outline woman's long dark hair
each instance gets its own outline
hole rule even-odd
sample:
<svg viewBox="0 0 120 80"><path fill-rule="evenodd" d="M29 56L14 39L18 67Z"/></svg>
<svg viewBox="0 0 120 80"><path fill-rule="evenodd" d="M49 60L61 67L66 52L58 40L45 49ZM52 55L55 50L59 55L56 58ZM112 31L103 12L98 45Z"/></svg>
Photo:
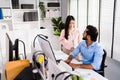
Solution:
<svg viewBox="0 0 120 80"><path fill-rule="evenodd" d="M68 39L69 31L69 24L71 20L75 20L73 16L69 15L70 16L67 16L65 24L65 36L63 36L67 39Z"/></svg>

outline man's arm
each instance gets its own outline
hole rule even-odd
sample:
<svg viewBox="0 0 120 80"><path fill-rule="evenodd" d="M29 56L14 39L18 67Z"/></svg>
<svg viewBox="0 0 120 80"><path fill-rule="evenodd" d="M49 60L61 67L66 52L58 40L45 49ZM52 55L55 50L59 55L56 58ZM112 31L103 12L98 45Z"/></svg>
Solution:
<svg viewBox="0 0 120 80"><path fill-rule="evenodd" d="M90 64L78 64L70 63L69 65L73 68L79 68L90 69L94 69L92 65Z"/></svg>
<svg viewBox="0 0 120 80"><path fill-rule="evenodd" d="M77 56L80 52L80 45L78 45L77 48L74 49L70 54L70 55L67 60L64 61L69 64L73 58Z"/></svg>
<svg viewBox="0 0 120 80"><path fill-rule="evenodd" d="M67 60L64 61L68 64L69 64L74 57L71 55L70 55Z"/></svg>

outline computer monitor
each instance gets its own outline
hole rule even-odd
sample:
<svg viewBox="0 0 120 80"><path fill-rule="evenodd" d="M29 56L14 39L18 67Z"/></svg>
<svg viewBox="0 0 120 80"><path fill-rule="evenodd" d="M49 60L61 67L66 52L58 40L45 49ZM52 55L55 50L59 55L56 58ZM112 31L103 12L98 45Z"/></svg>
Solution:
<svg viewBox="0 0 120 80"><path fill-rule="evenodd" d="M43 37L39 35L38 36L38 41L43 52L44 52L45 56L50 58L50 59L54 61L52 62L55 62L57 64L55 56L51 45L49 41Z"/></svg>
<svg viewBox="0 0 120 80"><path fill-rule="evenodd" d="M14 59L13 51L15 51L15 60L18 60L19 59L18 54L18 41L20 40L16 39L15 42L14 46L8 34L6 32L6 37L7 35L6 40L6 51L7 57L7 61L13 61Z"/></svg>

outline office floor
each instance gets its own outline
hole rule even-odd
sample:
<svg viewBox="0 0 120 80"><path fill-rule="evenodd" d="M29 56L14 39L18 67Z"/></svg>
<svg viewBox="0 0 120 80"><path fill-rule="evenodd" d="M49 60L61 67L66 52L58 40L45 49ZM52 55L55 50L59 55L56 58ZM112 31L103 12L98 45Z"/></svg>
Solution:
<svg viewBox="0 0 120 80"><path fill-rule="evenodd" d="M107 68L106 66L105 73L105 77L109 79L107 80L120 80L120 62L119 62L108 57L107 56L106 62Z"/></svg>

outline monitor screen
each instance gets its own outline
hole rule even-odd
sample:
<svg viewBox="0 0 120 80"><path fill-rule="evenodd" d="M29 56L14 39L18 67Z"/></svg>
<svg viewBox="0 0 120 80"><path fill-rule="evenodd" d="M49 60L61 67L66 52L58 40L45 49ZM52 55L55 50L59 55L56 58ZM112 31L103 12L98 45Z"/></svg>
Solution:
<svg viewBox="0 0 120 80"><path fill-rule="evenodd" d="M45 56L51 58L49 59L53 60L53 63L54 61L57 65L56 59L54 53L52 49L52 47L50 43L47 39L44 38L39 35L38 36L38 41L43 52L44 52Z"/></svg>

